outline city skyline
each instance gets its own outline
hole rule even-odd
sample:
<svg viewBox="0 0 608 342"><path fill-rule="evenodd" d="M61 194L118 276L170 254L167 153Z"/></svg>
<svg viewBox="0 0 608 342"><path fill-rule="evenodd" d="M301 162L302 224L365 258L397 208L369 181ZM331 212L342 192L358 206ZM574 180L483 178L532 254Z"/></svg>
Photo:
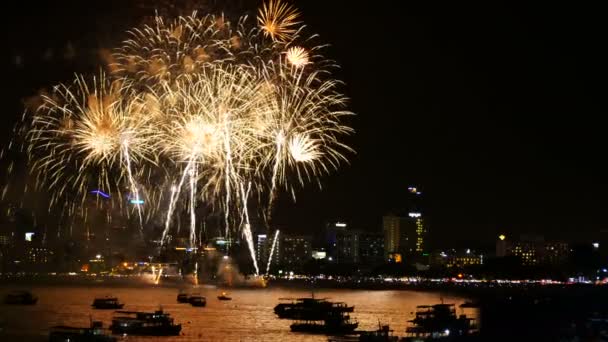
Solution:
<svg viewBox="0 0 608 342"><path fill-rule="evenodd" d="M481 237L489 242L500 232L522 233L530 232L574 238L581 234L592 234L608 226L603 216L607 184L602 178L605 168L603 161L593 157L601 154L601 133L593 115L601 108L594 89L593 60L602 56L593 43L600 33L594 21L582 19L582 11L555 6L549 10L555 15L538 15L545 9L540 7L521 9L498 4L474 9L457 5L435 10L412 4L404 14L391 10L390 2L376 7L312 1L299 5L306 23L333 44L327 50L328 55L343 65L337 76L345 81L345 91L357 116L351 120L357 132L351 139L356 151L350 165L322 180L322 189L298 190L296 204L287 195L278 200L275 221L301 231L332 219L346 219L371 228L381 228L381 217L392 210L410 184L418 184L426 193L428 217L436 238L467 241ZM99 50L111 35L115 40L124 38L118 31L140 14L134 6L117 4L123 10L112 28L96 27L80 32L71 29L81 23L99 21L114 14L109 6L95 5L97 11L85 12L83 6L74 4L71 8L23 7L5 25L15 27L21 22L31 23L10 37L8 78L14 80L14 87L7 91L7 109L15 120L22 114L22 102L45 85L71 77L73 63L80 72L95 64ZM577 24L567 31L553 18L566 13ZM43 30L48 21L44 17L49 11L64 24ZM377 36L367 27L378 27L387 22L392 33ZM495 21L476 14L505 9ZM387 63L379 63L375 53L381 45ZM394 36L402 37L409 45L391 44ZM362 18L368 19L368 26L355 25ZM544 89L537 96L534 89Z"/></svg>

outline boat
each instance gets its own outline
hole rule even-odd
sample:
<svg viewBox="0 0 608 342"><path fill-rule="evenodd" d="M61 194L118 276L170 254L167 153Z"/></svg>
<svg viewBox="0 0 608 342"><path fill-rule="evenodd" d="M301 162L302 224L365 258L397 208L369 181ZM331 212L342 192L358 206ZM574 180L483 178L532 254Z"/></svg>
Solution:
<svg viewBox="0 0 608 342"><path fill-rule="evenodd" d="M92 307L96 309L121 309L123 308L125 304L118 301L118 298L114 297L104 297L102 298L95 298L93 302Z"/></svg>
<svg viewBox="0 0 608 342"><path fill-rule="evenodd" d="M383 326L379 326L379 329L372 331L355 331L352 335L338 336L329 337L327 342L396 342L399 340L398 336L394 336L393 332L387 324Z"/></svg>
<svg viewBox="0 0 608 342"><path fill-rule="evenodd" d="M55 326L50 328L49 338L49 342L114 342L118 340L115 337L105 334L102 323L98 321L92 321L90 327Z"/></svg>
<svg viewBox="0 0 608 342"><path fill-rule="evenodd" d="M186 293L179 293L177 296L177 302L180 303L189 303L190 295Z"/></svg>
<svg viewBox="0 0 608 342"><path fill-rule="evenodd" d="M203 296L197 295L193 295L189 297L189 303L193 306L198 307L202 307L206 306L206 298Z"/></svg>
<svg viewBox="0 0 608 342"><path fill-rule="evenodd" d="M345 303L341 302L331 302L324 298L316 298L312 297L298 298L280 298L280 300L289 302L277 304L274 309L275 314L280 318L292 319L317 320L323 320L328 314L335 313L349 313L354 311L354 306L349 306Z"/></svg>
<svg viewBox="0 0 608 342"><path fill-rule="evenodd" d="M219 299L217 300L229 301L227 300L232 300L232 298L228 296L226 292L222 292L222 294L217 297Z"/></svg>
<svg viewBox="0 0 608 342"><path fill-rule="evenodd" d="M437 340L453 339L465 336L471 336L475 334L476 328L473 318L469 318L465 314L457 316L454 304L446 304L442 303L433 305L421 305L417 307L414 319L407 322L412 325L406 328L406 336L404 341Z"/></svg>
<svg viewBox="0 0 608 342"><path fill-rule="evenodd" d="M6 295L4 301L5 304L20 305L33 305L37 303L38 297L27 291L15 291Z"/></svg>
<svg viewBox="0 0 608 342"><path fill-rule="evenodd" d="M169 314L163 312L163 310L158 310L154 312L122 311L117 311L118 314L122 314L124 316L116 316L112 319L112 323L110 327L112 333L117 334L147 335L150 336L174 336L179 335L181 328L181 324L175 324Z"/></svg>
<svg viewBox="0 0 608 342"><path fill-rule="evenodd" d="M351 322L348 315L341 314L321 321L317 320L299 320L292 324L290 326L292 332L301 332L317 334L330 334L334 335L349 334L353 332L358 326L358 322Z"/></svg>

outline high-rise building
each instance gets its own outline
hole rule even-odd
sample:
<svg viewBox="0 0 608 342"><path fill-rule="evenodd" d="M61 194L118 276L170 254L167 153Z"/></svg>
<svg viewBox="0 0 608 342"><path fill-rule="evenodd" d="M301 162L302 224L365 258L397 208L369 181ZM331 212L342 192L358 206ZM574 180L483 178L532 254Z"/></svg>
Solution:
<svg viewBox="0 0 608 342"><path fill-rule="evenodd" d="M48 248L40 246L36 247L32 246L27 246L26 251L25 258L26 256L26 261L34 265L39 265L48 263L51 259L53 252L48 249Z"/></svg>
<svg viewBox="0 0 608 342"><path fill-rule="evenodd" d="M370 232L363 232L359 234L359 263L366 265L376 265L381 264L385 261L384 252L384 237L382 233Z"/></svg>
<svg viewBox="0 0 608 342"><path fill-rule="evenodd" d="M412 244L408 247L418 254L423 254L428 248L427 243L427 238L428 230L421 202L422 200L422 192L417 187L411 186L408 189L408 200L407 206L408 211L407 216L408 226L413 224L413 235L410 229L408 232L408 238L413 239Z"/></svg>
<svg viewBox="0 0 608 342"><path fill-rule="evenodd" d="M541 264L559 264L565 261L568 257L570 253L570 248L568 244L564 242L552 241L545 241L542 236L530 235L521 235L518 240L514 241L507 239L505 235L500 235L496 247L496 257L513 256L520 257L522 265L527 266Z"/></svg>
<svg viewBox="0 0 608 342"><path fill-rule="evenodd" d="M282 235L280 249L281 263L284 265L300 265L312 258L312 252L311 241L313 239L309 236L296 236Z"/></svg>
<svg viewBox="0 0 608 342"><path fill-rule="evenodd" d="M358 263L360 260L359 248L360 244L359 238L360 232L356 230L349 229L347 224L342 222L333 222L327 224L326 228L327 232L327 241L329 256L331 260L337 263Z"/></svg>
<svg viewBox="0 0 608 342"><path fill-rule="evenodd" d="M259 265L262 261L263 260L267 260L269 252L268 253L267 242L267 235L265 234L258 234L257 236L256 251L256 257L258 264Z"/></svg>
<svg viewBox="0 0 608 342"><path fill-rule="evenodd" d="M407 191L406 212L401 216L390 214L383 217L384 244L385 258L390 254L399 253L405 255L418 255L422 254L428 250L427 240L428 230L424 215L421 209L420 201L422 194L416 187L408 187Z"/></svg>
<svg viewBox="0 0 608 342"><path fill-rule="evenodd" d="M394 253L399 251L402 244L401 239L401 218L397 216L391 214L383 217L384 244L384 248L385 258L388 258L389 254Z"/></svg>
<svg viewBox="0 0 608 342"><path fill-rule="evenodd" d="M278 264L280 259L280 239L277 240L275 247L273 252L272 250L272 246L274 242L274 234L270 235L264 234L257 234L256 251L256 257L258 264L260 268L265 270L269 260L270 254L272 252L272 264Z"/></svg>

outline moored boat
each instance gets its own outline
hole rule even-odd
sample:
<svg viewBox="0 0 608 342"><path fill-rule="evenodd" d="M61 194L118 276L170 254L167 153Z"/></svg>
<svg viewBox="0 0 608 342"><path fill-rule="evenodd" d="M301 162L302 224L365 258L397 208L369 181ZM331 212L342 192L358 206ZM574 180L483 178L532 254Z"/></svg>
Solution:
<svg viewBox="0 0 608 342"><path fill-rule="evenodd" d="M334 315L338 313L348 313L354 311L354 306L349 306L345 303L341 302L332 302L322 298L312 298L297 298L293 299L289 298L282 298L279 300L288 301L290 302L281 303L277 304L274 309L275 314L280 318L310 320L323 320L329 315Z"/></svg>
<svg viewBox="0 0 608 342"><path fill-rule="evenodd" d="M6 295L4 301L5 304L18 305L33 305L37 303L38 297L27 291L15 291Z"/></svg>
<svg viewBox="0 0 608 342"><path fill-rule="evenodd" d="M113 334L119 334L146 335L151 336L172 336L179 335L181 328L181 324L175 324L173 318L171 318L169 314L165 313L161 310L154 311L156 312L117 311L118 314L122 314L125 316L115 316L112 320L112 324L110 328Z"/></svg>
<svg viewBox="0 0 608 342"><path fill-rule="evenodd" d="M177 302L180 303L189 303L190 295L186 293L179 293L177 296Z"/></svg>
<svg viewBox="0 0 608 342"><path fill-rule="evenodd" d="M227 300L232 300L232 298L228 296L226 292L222 292L217 298L219 299L217 300L229 301Z"/></svg>
<svg viewBox="0 0 608 342"><path fill-rule="evenodd" d="M197 295L193 295L189 297L189 303L193 306L198 307L202 307L206 306L206 298L203 296Z"/></svg>
<svg viewBox="0 0 608 342"><path fill-rule="evenodd" d="M433 305L418 305L414 320L407 321L412 325L406 328L406 336L403 341L410 341L452 339L474 335L476 330L476 327L473 319L463 315L456 316L455 304L446 304L442 303Z"/></svg>
<svg viewBox="0 0 608 342"><path fill-rule="evenodd" d="M346 334L352 333L358 326L358 322L350 322L348 315L336 320L314 321L297 321L290 325L291 331L296 332L302 332L316 334L331 334L335 335Z"/></svg>
<svg viewBox="0 0 608 342"><path fill-rule="evenodd" d="M96 309L121 309L123 308L125 304L118 301L118 298L114 297L102 297L100 298L95 298L92 304L92 307Z"/></svg>
<svg viewBox="0 0 608 342"><path fill-rule="evenodd" d="M50 329L49 338L49 342L115 342L116 338L109 335L105 334L101 322L95 321L91 323L90 327L55 326Z"/></svg>
<svg viewBox="0 0 608 342"><path fill-rule="evenodd" d="M350 320L350 316L340 312L334 312L322 320L316 319L297 320L297 321L289 326L293 332L301 332L321 334L339 335L350 334L358 327L358 322L354 322Z"/></svg>

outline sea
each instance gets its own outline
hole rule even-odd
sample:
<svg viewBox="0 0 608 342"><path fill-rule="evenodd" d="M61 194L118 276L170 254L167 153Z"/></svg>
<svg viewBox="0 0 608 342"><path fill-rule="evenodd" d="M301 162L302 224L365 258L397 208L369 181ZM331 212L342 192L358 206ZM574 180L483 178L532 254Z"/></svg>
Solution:
<svg viewBox="0 0 608 342"><path fill-rule="evenodd" d="M227 289L204 285L184 287L154 285L116 286L90 285L60 285L44 286L38 285L20 286L0 285L0 294L3 298L6 293L15 290L29 290L39 297L38 304L29 306L0 305L0 341L6 342L19 341L47 341L50 326L62 325L87 327L91 320L103 321L104 327L108 327L114 314L113 310L95 310L91 307L94 297L115 296L126 304L123 310L144 311L153 311L161 308L182 325L181 335L172 337L153 337L119 336L119 341L162 341L166 342L211 341L327 341L327 336L290 332L291 321L277 318L273 311L280 298L310 297L313 293L306 288L285 286L279 287ZM442 302L456 304L457 311L471 317L479 317L474 309L458 309L467 298L434 292L393 290L314 289L314 297L343 302L356 307L350 318L359 322L359 330L375 330L380 325L389 324L395 335L404 336L408 320L412 319L417 306ZM207 307L197 307L177 303L176 297L181 289L193 293L199 293L207 298ZM223 291L227 291L232 301L221 301L216 298Z"/></svg>

